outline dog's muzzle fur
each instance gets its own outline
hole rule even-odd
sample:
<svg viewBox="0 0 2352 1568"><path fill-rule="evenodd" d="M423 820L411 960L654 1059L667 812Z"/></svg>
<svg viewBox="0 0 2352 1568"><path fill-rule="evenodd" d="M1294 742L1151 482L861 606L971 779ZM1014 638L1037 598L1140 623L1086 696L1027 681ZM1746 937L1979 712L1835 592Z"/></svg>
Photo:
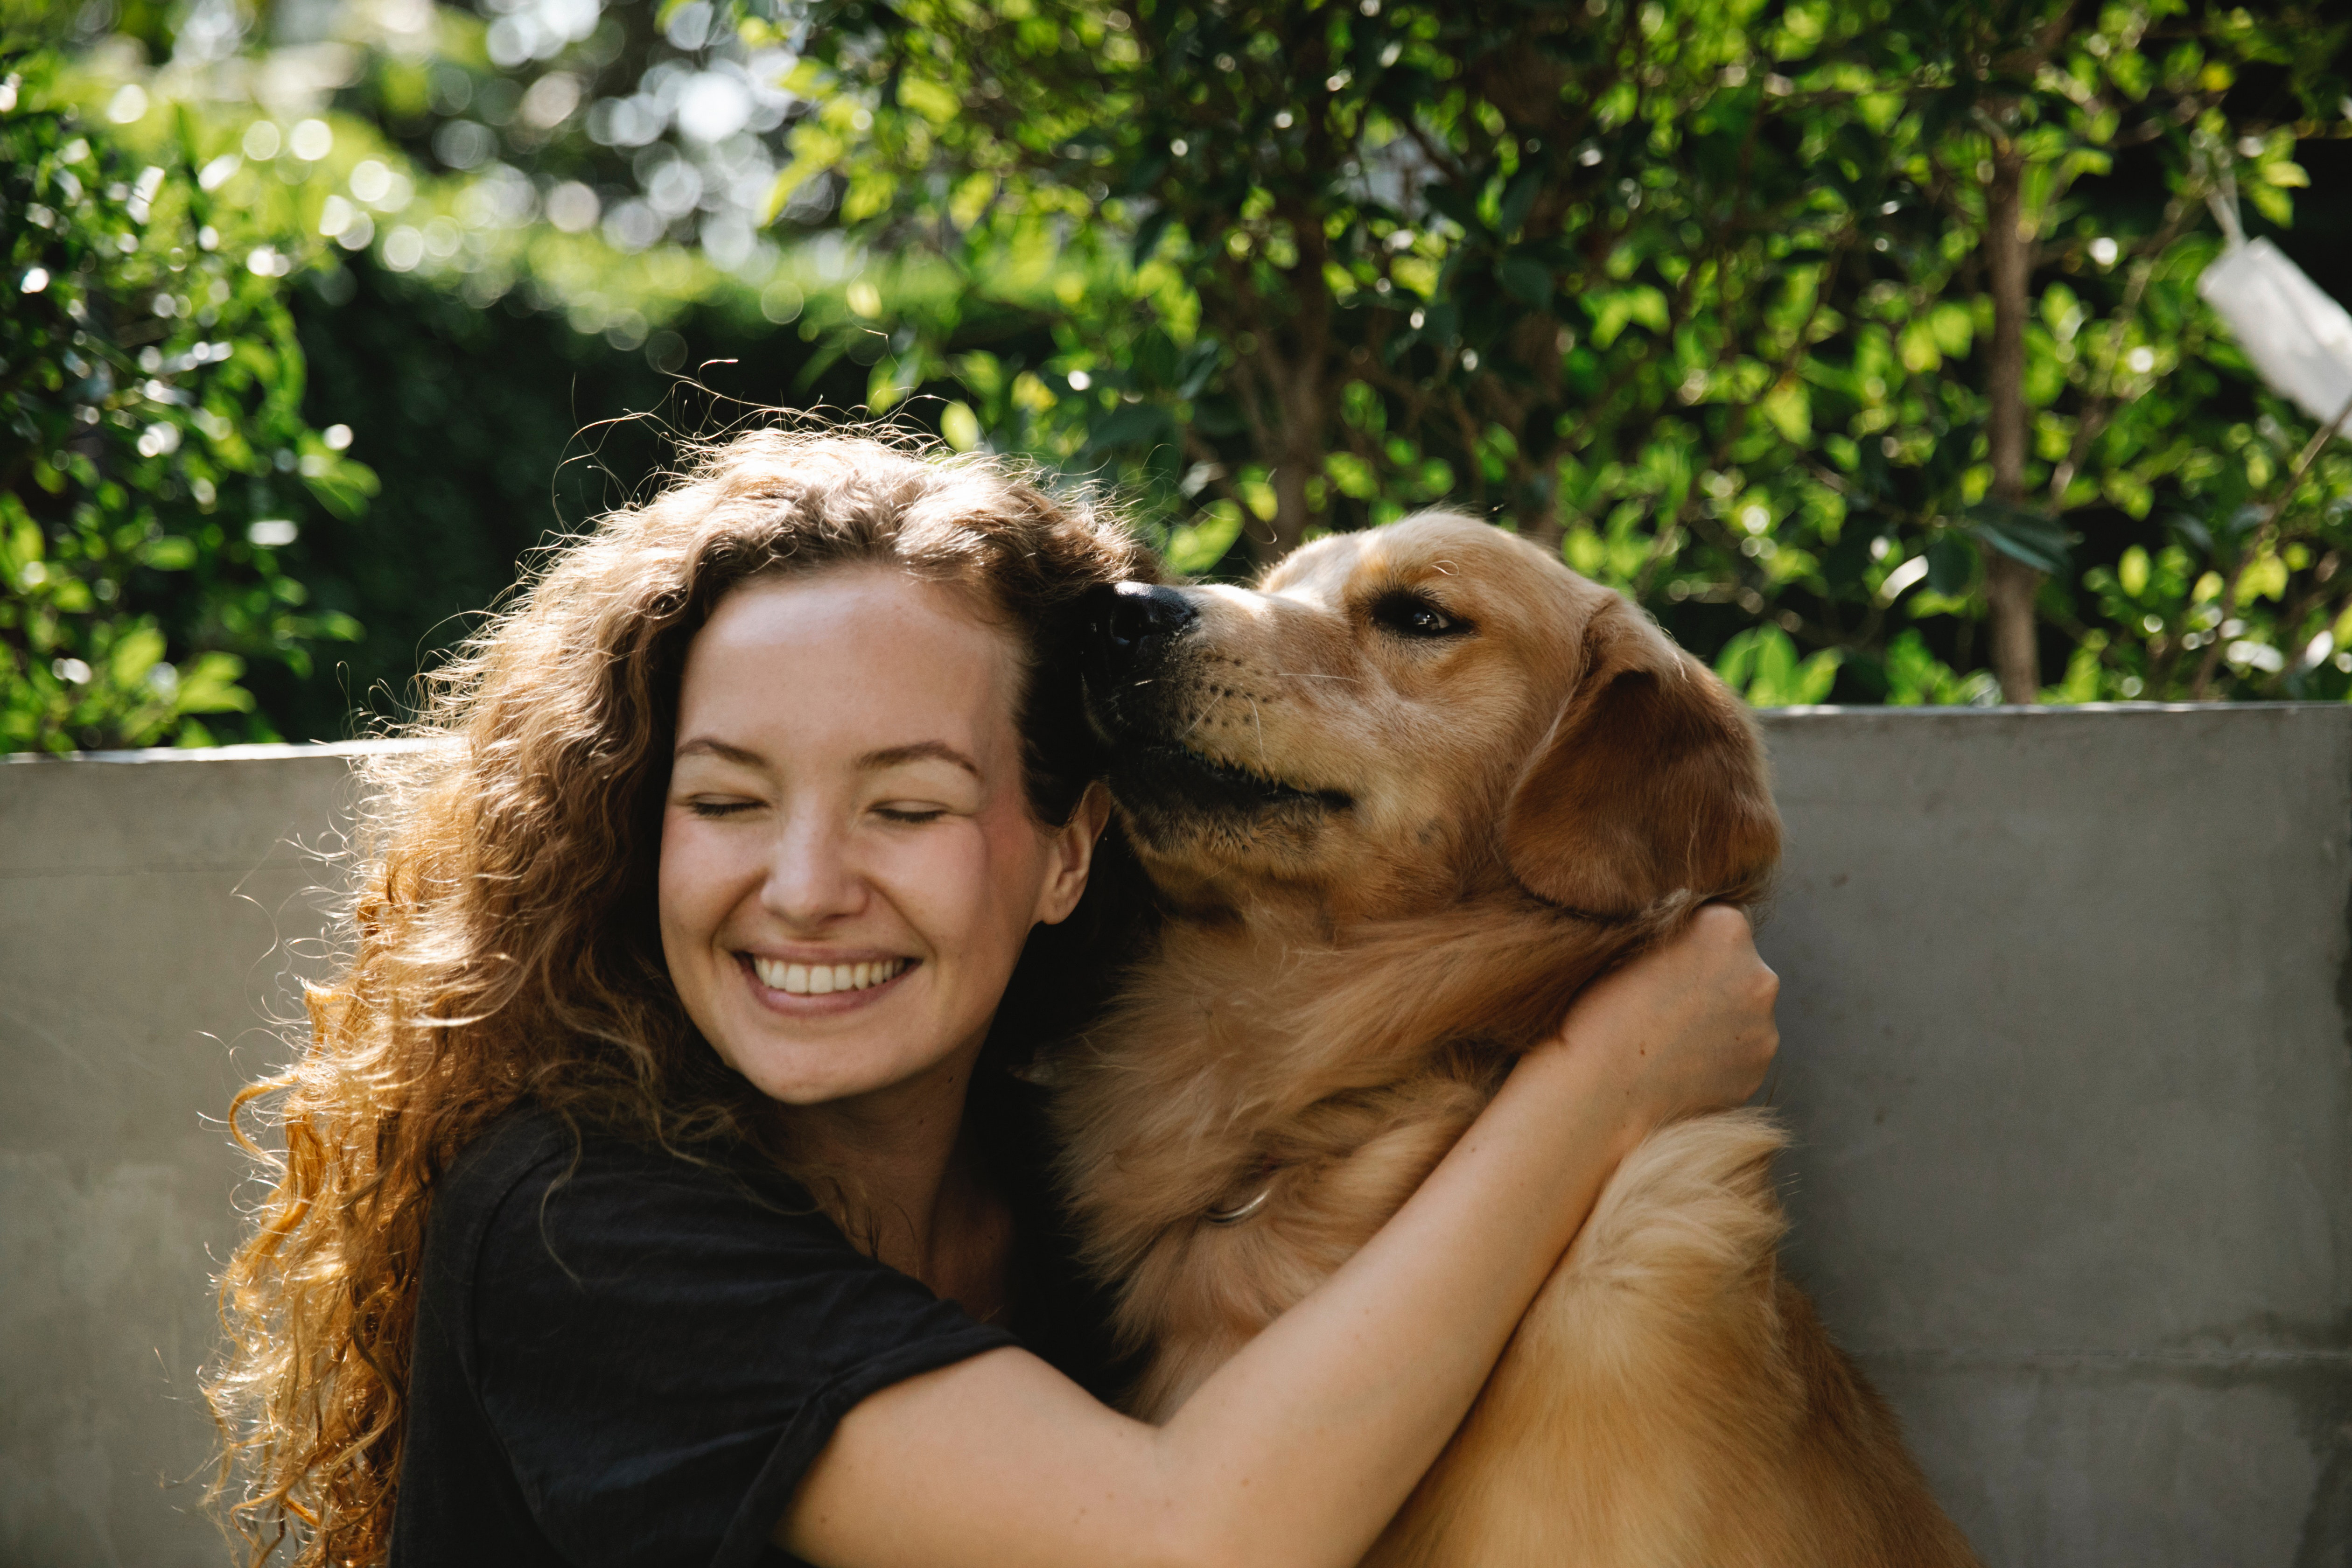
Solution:
<svg viewBox="0 0 2352 1568"><path fill-rule="evenodd" d="M1081 605L1081 669L1087 721L1109 753L1111 793L1147 841L1181 819L1288 816L1347 808L1353 802L1343 791L1303 788L1203 756L1185 743L1193 647L1201 615L1181 591L1159 585L1128 582L1091 588Z"/></svg>

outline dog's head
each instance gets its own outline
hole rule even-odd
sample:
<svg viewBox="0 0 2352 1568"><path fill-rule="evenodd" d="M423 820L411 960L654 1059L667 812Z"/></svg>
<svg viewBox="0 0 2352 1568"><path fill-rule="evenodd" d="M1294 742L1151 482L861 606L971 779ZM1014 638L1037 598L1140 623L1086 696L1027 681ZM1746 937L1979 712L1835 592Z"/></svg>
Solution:
<svg viewBox="0 0 2352 1568"><path fill-rule="evenodd" d="M1603 917L1628 916L1676 891L1738 898L1752 894L1778 855L1779 826L1755 731L1743 705L1632 605L1521 540L1467 518L1431 512L1368 532L1327 538L1291 555L1255 590L1121 585L1099 591L1089 606L1085 672L1089 719L1114 751L1113 793L1138 851L1160 888L1183 906L1244 905L1288 895L1340 920L1422 912L1508 882L1566 910Z"/></svg>

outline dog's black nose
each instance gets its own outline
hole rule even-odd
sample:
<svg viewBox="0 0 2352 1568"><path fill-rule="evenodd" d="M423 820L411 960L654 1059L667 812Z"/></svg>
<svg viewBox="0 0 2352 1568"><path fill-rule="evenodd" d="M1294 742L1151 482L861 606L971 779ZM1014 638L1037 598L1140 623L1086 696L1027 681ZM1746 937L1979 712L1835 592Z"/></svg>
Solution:
<svg viewBox="0 0 2352 1568"><path fill-rule="evenodd" d="M1166 587L1135 582L1123 582L1088 589L1085 605L1085 623L1088 638L1097 654L1113 672L1130 673L1150 666L1165 655L1168 647L1197 621L1197 613L1181 593Z"/></svg>

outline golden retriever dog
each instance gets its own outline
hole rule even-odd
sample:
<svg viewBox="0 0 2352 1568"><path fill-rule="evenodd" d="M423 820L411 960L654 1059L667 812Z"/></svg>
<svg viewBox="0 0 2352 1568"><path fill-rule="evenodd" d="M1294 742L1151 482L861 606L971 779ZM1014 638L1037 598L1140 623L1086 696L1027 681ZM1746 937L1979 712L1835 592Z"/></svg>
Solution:
<svg viewBox="0 0 2352 1568"><path fill-rule="evenodd" d="M1258 588L1097 589L1085 637L1087 714L1113 748L1116 808L1164 907L1164 925L1118 1003L1060 1062L1055 1096L1066 1180L1087 1260L1117 1287L1117 1331L1144 1367L1131 1407L1161 1419L1239 1346L1332 1271L1398 1208L1477 1114L1517 1051L1555 1028L1578 988L1711 900L1753 900L1777 860L1780 830L1758 736L1743 705L1631 604L1515 537L1464 517L1426 513L1375 531L1325 539L1290 556ZM1784 1221L1769 1170L1784 1137L1766 1112L1740 1109L1657 1131L1616 1172L1447 1448L1367 1560L1383 1565L1798 1568L1970 1564L1976 1558L1930 1496L1891 1417L1775 1265Z"/></svg>

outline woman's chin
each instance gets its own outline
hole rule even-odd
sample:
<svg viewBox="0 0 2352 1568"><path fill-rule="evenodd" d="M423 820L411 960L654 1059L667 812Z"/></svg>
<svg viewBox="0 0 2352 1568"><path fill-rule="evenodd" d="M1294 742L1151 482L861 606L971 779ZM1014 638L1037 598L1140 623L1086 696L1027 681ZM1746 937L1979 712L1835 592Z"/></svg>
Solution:
<svg viewBox="0 0 2352 1568"><path fill-rule="evenodd" d="M951 1046L927 1051L922 1047L936 1036L955 1034L926 1016L917 991L900 989L910 976L903 976L886 989L890 994L863 1000L858 994L814 997L777 993L739 1000L724 1038L712 1040L728 1064L769 1099L786 1105L813 1106L861 1098L921 1077L954 1053Z"/></svg>
<svg viewBox="0 0 2352 1568"><path fill-rule="evenodd" d="M781 1105L806 1108L842 1103L888 1090L922 1075L937 1063L886 1058L883 1053L905 1042L875 1040L871 1050L859 1050L860 1041L832 1041L820 1052L803 1047L773 1047L729 1056L730 1065L768 1099Z"/></svg>

